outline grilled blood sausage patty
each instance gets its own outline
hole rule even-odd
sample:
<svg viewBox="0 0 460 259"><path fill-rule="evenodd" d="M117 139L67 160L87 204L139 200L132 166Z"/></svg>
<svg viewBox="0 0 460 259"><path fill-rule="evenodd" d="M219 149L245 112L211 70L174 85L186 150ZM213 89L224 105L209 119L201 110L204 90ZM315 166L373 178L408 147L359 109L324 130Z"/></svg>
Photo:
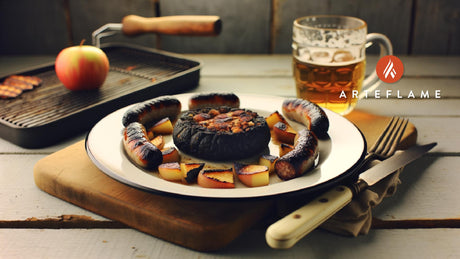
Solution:
<svg viewBox="0 0 460 259"><path fill-rule="evenodd" d="M172 122L176 120L179 115L181 111L181 104L179 100L173 97L166 96L156 98L143 102L137 104L127 110L124 115L122 119L123 126L127 127L126 126L133 122L138 122L142 124L147 127L161 119L168 117Z"/></svg>
<svg viewBox="0 0 460 259"><path fill-rule="evenodd" d="M327 116L323 109L316 104L312 102L306 100L295 98L297 99L288 99L283 102L282 107L282 111L286 118L290 119L303 124L308 129L313 131L318 137L322 137L326 136L329 128L329 121Z"/></svg>
<svg viewBox="0 0 460 259"><path fill-rule="evenodd" d="M124 149L127 154L134 163L143 168L148 169L155 169L162 163L163 159L162 152L154 145L150 142L146 131L144 126L138 122L133 122L126 126L123 131L123 143Z"/></svg>
<svg viewBox="0 0 460 259"><path fill-rule="evenodd" d="M295 146L294 149L278 159L275 163L275 171L279 178L285 180L289 180L301 176L314 166L315 160L318 155L318 140L315 134L311 131L307 129L303 129L298 132L295 142Z"/></svg>
<svg viewBox="0 0 460 259"><path fill-rule="evenodd" d="M250 157L260 153L267 147L270 140L270 131L264 118L256 113L249 110L236 108L224 107L217 108L219 109L207 108L188 111L181 116L174 127L173 136L174 143L178 149L185 153L195 157L207 160L221 161L241 159Z"/></svg>
<svg viewBox="0 0 460 259"><path fill-rule="evenodd" d="M206 108L218 108L222 106L226 106L234 108L239 108L240 104L240 101L238 96L232 93L208 93L204 94L199 94L192 96L189 100L189 110L199 109Z"/></svg>

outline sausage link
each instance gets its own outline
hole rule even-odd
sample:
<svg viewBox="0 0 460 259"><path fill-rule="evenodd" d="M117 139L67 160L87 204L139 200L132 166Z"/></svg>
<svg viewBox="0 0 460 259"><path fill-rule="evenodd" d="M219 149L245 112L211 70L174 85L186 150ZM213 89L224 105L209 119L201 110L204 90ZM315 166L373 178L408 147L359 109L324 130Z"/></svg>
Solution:
<svg viewBox="0 0 460 259"><path fill-rule="evenodd" d="M311 130L319 137L326 136L329 128L329 121L327 116L323 109L316 104L312 102L302 99L294 98L296 99L288 99L283 102L282 107L282 111L286 118L290 119L303 124L305 126L310 130Z"/></svg>
<svg viewBox="0 0 460 259"><path fill-rule="evenodd" d="M165 96L156 98L143 102L137 104L127 110L124 115L122 119L123 126L127 127L126 126L133 122L138 122L142 124L147 127L150 126L157 121L166 117L167 117L173 122L177 119L181 111L181 104L179 100L173 97Z"/></svg>
<svg viewBox="0 0 460 259"><path fill-rule="evenodd" d="M303 129L299 131L296 139L294 149L278 159L275 163L275 171L279 178L285 180L289 180L300 176L306 173L310 169L314 166L316 159L318 155L318 140L315 134L311 131L307 129Z"/></svg>
<svg viewBox="0 0 460 259"><path fill-rule="evenodd" d="M147 136L147 133L144 126L138 122L133 122L124 128L123 133L123 143L124 149L127 154L134 163L143 168L148 169L155 169L162 163L163 159L162 152L154 145L150 142Z"/></svg>
<svg viewBox="0 0 460 259"><path fill-rule="evenodd" d="M192 110L206 108L217 108L223 106L234 108L239 108L240 104L240 101L238 96L232 93L206 93L204 94L198 94L191 97L188 104L189 110Z"/></svg>

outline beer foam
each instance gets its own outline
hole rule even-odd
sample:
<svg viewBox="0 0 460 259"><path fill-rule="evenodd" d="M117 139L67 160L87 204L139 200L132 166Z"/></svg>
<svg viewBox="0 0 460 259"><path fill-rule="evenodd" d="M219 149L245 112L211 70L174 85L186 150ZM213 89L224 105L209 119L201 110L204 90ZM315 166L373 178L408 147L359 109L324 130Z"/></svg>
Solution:
<svg viewBox="0 0 460 259"><path fill-rule="evenodd" d="M303 48L298 50L298 55L295 55L295 58L302 62L322 66L342 66L360 62L364 60L364 53L361 53L361 48L336 49L326 48L315 48L311 47L309 48Z"/></svg>

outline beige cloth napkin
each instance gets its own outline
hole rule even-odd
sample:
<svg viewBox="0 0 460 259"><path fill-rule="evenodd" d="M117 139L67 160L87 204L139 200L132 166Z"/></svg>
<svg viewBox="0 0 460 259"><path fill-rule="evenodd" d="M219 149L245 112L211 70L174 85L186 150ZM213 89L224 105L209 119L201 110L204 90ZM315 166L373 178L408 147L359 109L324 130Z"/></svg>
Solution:
<svg viewBox="0 0 460 259"><path fill-rule="evenodd" d="M349 236L357 236L361 234L366 234L368 233L372 223L372 209L380 204L384 198L392 195L396 192L397 186L400 182L399 176L402 170L402 168L383 179L374 185L365 190L355 197L353 199L350 203L321 225L320 228L324 229L337 234ZM376 165L380 161L372 161L371 166Z"/></svg>

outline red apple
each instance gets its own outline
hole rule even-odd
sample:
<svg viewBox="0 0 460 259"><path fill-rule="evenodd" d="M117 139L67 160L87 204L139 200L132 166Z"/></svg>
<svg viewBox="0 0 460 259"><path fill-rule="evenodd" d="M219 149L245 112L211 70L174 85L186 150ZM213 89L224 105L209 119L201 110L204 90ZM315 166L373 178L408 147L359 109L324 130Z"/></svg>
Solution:
<svg viewBox="0 0 460 259"><path fill-rule="evenodd" d="M58 55L56 59L55 66L56 73L59 79L64 85L67 88L74 91L81 90L91 90L100 88L106 79L109 69L109 62L105 53L99 48L87 45L82 45L83 41L79 46L74 46L63 49Z"/></svg>

